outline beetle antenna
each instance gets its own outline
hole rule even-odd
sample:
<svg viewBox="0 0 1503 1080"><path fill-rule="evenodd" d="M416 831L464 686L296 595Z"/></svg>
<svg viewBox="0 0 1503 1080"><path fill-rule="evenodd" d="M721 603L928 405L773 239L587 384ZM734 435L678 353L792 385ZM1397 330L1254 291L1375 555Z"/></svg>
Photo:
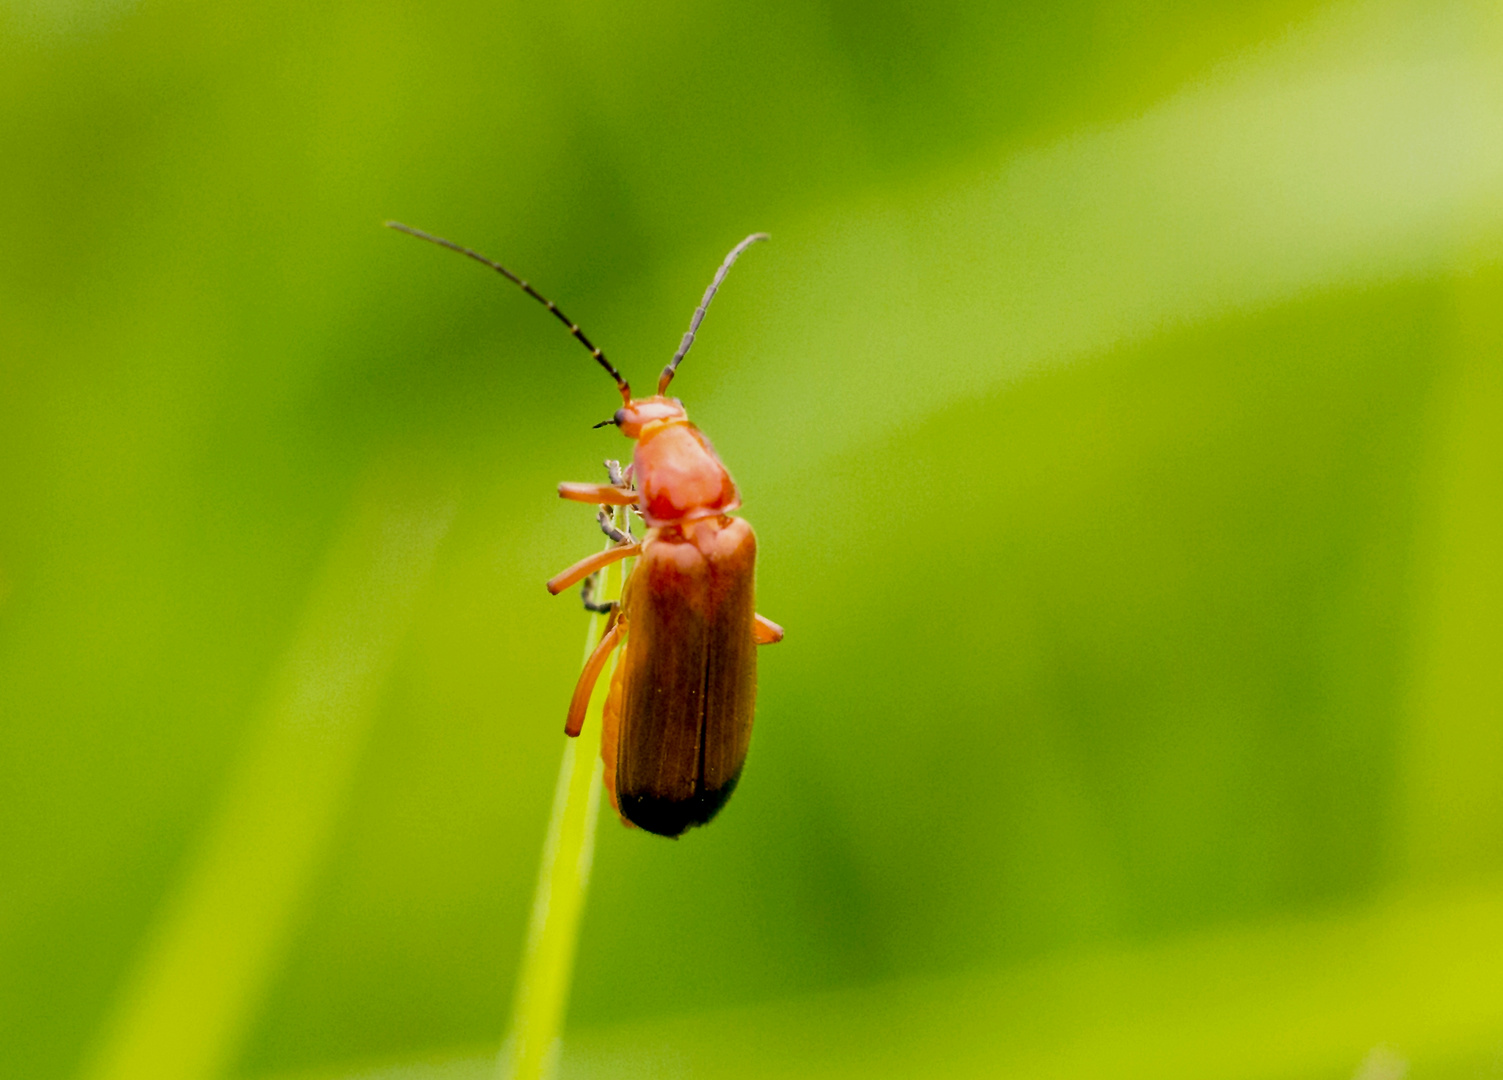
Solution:
<svg viewBox="0 0 1503 1080"><path fill-rule="evenodd" d="M590 352L592 356L615 381L625 403L630 404L631 394L629 384L599 349L585 335L554 303L541 295L527 282L500 264L460 244L395 221L385 221L385 226L466 256L490 268L521 288L525 293L545 306Z"/></svg>
<svg viewBox="0 0 1503 1080"><path fill-rule="evenodd" d="M657 393L663 395L675 374L678 366L691 347L709 306L719 287L732 266L747 247L756 242L770 239L767 233L754 233L745 238L732 249L716 272L692 318L688 331L684 334L679 349L660 375Z"/></svg>

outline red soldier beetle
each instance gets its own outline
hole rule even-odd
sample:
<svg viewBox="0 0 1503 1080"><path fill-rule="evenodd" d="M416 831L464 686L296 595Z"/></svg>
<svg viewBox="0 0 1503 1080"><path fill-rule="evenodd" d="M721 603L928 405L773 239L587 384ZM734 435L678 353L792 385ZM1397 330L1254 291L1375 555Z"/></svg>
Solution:
<svg viewBox="0 0 1503 1080"><path fill-rule="evenodd" d="M754 611L755 535L746 520L729 516L741 505L738 489L707 438L688 418L682 402L665 394L725 276L744 250L767 234L751 234L732 249L714 275L673 358L662 370L654 396L634 399L628 382L570 319L519 276L469 248L396 222L387 226L467 256L506 277L558 318L615 382L623 404L602 426L613 425L636 444L629 467L608 460L608 484L561 483L561 498L598 505L597 519L614 546L586 557L548 581L552 595L582 581L585 607L610 614L605 632L583 668L568 709L565 733L578 736L592 691L613 649L623 648L604 707L601 755L608 794L624 822L670 838L711 820L735 790L748 751L756 693L756 646L781 641L783 629ZM623 559L636 559L618 602L597 603L592 586L599 570ZM609 512L611 507L630 507L626 530L618 529ZM631 511L647 526L640 542L629 532Z"/></svg>

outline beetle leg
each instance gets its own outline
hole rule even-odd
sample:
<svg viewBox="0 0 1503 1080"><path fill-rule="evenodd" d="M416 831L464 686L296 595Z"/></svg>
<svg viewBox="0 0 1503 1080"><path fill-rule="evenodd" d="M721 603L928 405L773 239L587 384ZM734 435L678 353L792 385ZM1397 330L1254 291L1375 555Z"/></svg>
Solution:
<svg viewBox="0 0 1503 1080"><path fill-rule="evenodd" d="M635 542L629 531L623 531L615 526L611 513L606 507L602 506L597 513L597 519L604 534L617 544L629 544Z"/></svg>
<svg viewBox="0 0 1503 1080"><path fill-rule="evenodd" d="M784 631L782 627L757 613L754 618L754 642L759 645L778 643L784 638Z"/></svg>
<svg viewBox="0 0 1503 1080"><path fill-rule="evenodd" d="M599 574L598 571L585 578L582 588L581 597L584 608L588 611L602 614L614 612L619 606L619 601L597 601L595 591L598 586Z"/></svg>
<svg viewBox="0 0 1503 1080"><path fill-rule="evenodd" d="M623 488L627 486L625 474L619 461L614 459L606 459L604 463L611 485L617 487Z"/></svg>
<svg viewBox="0 0 1503 1080"><path fill-rule="evenodd" d="M593 689L610 654L619 642L624 630L624 622L613 613L606 632L586 663L573 694L566 719L565 734L572 738L578 736L582 728L584 717Z"/></svg>
<svg viewBox="0 0 1503 1080"><path fill-rule="evenodd" d="M634 557L641 553L641 545L633 543L616 546L588 556L554 577L547 582L548 591L555 595L599 570L625 558Z"/></svg>
<svg viewBox="0 0 1503 1080"><path fill-rule="evenodd" d="M610 484L578 483L567 482L559 484L559 494L561 498L588 503L623 506L635 504L638 496L635 492Z"/></svg>

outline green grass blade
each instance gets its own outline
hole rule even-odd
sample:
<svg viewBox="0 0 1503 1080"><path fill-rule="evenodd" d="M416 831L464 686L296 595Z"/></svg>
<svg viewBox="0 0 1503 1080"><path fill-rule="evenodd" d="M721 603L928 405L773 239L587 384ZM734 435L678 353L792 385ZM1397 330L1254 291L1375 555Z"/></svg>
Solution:
<svg viewBox="0 0 1503 1080"><path fill-rule="evenodd" d="M568 1002L579 926L592 864L602 785L600 752L603 706L617 659L614 654L602 671L591 700L580 737L566 740L532 910L527 940L515 994L511 1030L499 1064L501 1080L543 1080L556 1074L561 1033ZM601 572L601 599L619 598L623 567L619 563ZM600 638L605 617L597 614L590 617L584 656L587 661Z"/></svg>

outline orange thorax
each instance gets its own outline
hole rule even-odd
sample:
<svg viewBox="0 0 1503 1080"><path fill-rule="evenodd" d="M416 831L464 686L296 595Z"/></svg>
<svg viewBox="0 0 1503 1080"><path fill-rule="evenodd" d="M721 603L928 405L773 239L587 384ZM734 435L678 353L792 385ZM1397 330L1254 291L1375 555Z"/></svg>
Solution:
<svg viewBox="0 0 1503 1080"><path fill-rule="evenodd" d="M672 418L648 423L641 429L633 459L633 471L640 495L640 509L648 525L658 526L725 513L740 506L739 495L732 479L707 438L687 419Z"/></svg>

